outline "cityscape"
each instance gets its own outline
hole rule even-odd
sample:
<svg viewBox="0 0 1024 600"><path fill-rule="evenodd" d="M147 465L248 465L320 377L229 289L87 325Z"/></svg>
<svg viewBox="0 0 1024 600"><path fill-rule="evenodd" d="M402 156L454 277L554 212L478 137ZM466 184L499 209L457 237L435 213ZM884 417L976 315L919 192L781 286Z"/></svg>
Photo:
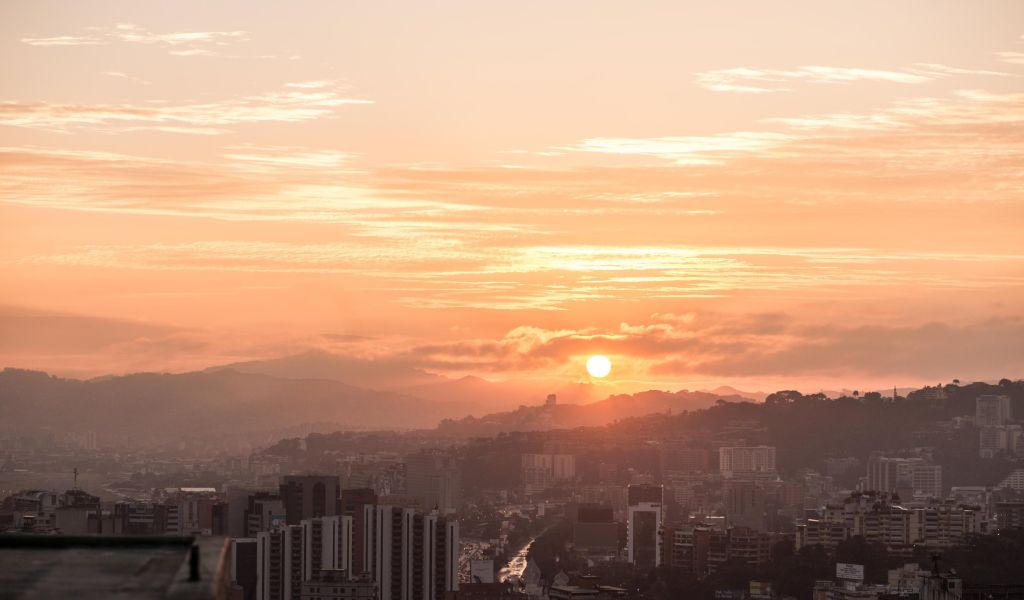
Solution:
<svg viewBox="0 0 1024 600"><path fill-rule="evenodd" d="M7 0L0 7L0 366L0 600L1024 600L1024 4L1017 0L856 1L380 0L179 0L168 2Z"/></svg>

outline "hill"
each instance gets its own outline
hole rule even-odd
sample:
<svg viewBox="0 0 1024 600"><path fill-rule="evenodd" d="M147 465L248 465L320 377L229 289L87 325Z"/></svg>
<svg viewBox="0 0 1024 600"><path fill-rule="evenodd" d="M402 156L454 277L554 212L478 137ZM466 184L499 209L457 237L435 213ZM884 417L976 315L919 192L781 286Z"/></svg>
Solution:
<svg viewBox="0 0 1024 600"><path fill-rule="evenodd" d="M189 437L209 437L281 429L309 423L333 423L336 429L403 429L433 427L440 418L467 414L472 407L464 403L431 401L429 410L423 410L425 400L407 394L369 390L326 379L288 379L230 370L176 374L141 373L86 381L54 377L41 372L9 369L0 372L0 414L4 416L1 428L11 431L97 432L101 438L159 442Z"/></svg>
<svg viewBox="0 0 1024 600"><path fill-rule="evenodd" d="M521 406L513 411L494 413L477 418L471 416L456 420L446 418L437 428L442 435L457 437L493 436L503 432L524 431L539 431L605 425L621 419L660 413L674 413L697 410L710 407L720 400L728 402L745 402L747 398L736 395L724 396L708 392L688 391L671 392L651 390L634 394L623 394L611 396L604 400L587 404L557 404L553 406Z"/></svg>

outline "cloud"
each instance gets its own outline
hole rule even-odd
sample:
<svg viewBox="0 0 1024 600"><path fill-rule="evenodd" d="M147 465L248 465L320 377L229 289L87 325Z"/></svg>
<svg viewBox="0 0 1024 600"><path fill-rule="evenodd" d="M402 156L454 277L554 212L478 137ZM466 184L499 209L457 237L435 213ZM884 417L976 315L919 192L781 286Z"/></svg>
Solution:
<svg viewBox="0 0 1024 600"><path fill-rule="evenodd" d="M108 76L127 80L136 83L144 85L151 85L150 81L140 78L132 76L123 72L115 71L107 71L103 73L103 74Z"/></svg>
<svg viewBox="0 0 1024 600"><path fill-rule="evenodd" d="M277 122L293 123L316 120L328 116L341 106L373 104L371 100L344 96L340 88L286 88L282 90L214 102L172 105L163 103L133 104L63 104L43 102L0 102L0 125L60 132L70 132L82 130L107 131L126 131L149 130L209 135L225 133L228 127L239 124Z"/></svg>
<svg viewBox="0 0 1024 600"><path fill-rule="evenodd" d="M214 55L220 47L248 39L248 33L244 31L192 31L161 33L154 32L144 27L128 23L120 23L113 27L93 27L87 28L77 35L65 35L49 37L37 37L21 38L22 42L33 46L48 47L77 46L94 46L121 43L152 45L166 49L170 55L184 56Z"/></svg>
<svg viewBox="0 0 1024 600"><path fill-rule="evenodd" d="M798 83L819 84L848 84L862 81L907 84L922 84L955 75L1010 76L1010 74L997 71L959 68L935 63L917 63L911 67L897 70L872 69L826 66L803 66L790 69L766 69L743 67L707 71L696 74L697 84L709 90L718 91L761 94L765 93L794 91L790 84Z"/></svg>
<svg viewBox="0 0 1024 600"><path fill-rule="evenodd" d="M769 132L737 132L710 136L663 137L653 138L588 138L574 145L560 148L567 151L620 155L641 155L652 156L672 161L677 164L718 164L730 158L746 153L756 152L777 146L789 139L786 134Z"/></svg>
<svg viewBox="0 0 1024 600"><path fill-rule="evenodd" d="M996 52L996 55L1004 62L1012 64L1024 64L1024 52L1008 51Z"/></svg>
<svg viewBox="0 0 1024 600"><path fill-rule="evenodd" d="M222 156L241 170L263 172L277 172L284 169L330 170L336 174L340 168L347 166L354 157L354 154L333 150L315 150L292 146L264 146L252 144L228 146Z"/></svg>
<svg viewBox="0 0 1024 600"><path fill-rule="evenodd" d="M1020 375L1019 366L1024 363L1024 348L1017 342L1024 333L1024 318L1014 317L962 322L875 323L856 326L770 313L743 315L704 312L682 323L653 316L650 322L641 324L620 323L617 327L551 330L532 326L519 326L497 339L473 339L450 343L413 346L404 356L416 364L429 368L502 372L545 372L576 369L589 354L600 353L611 356L619 377L651 381L740 378L893 378L907 380L987 379Z"/></svg>
<svg viewBox="0 0 1024 600"><path fill-rule="evenodd" d="M929 322L900 325L871 325L849 326L834 324L804 324L792 327L787 340L781 342L773 336L753 337L728 352L691 353L684 357L670 358L653 366L650 371L656 375L702 374L721 377L780 376L879 376L926 378L944 380L954 377L969 379L988 379L1006 376L1020 377L1019 367L1024 363L1024 347L1019 342L1024 332L1024 320L1018 316L963 323Z"/></svg>
<svg viewBox="0 0 1024 600"><path fill-rule="evenodd" d="M313 244L269 242L209 241L171 244L89 245L20 259L18 264L124 270L325 275L344 275L355 279L363 289L389 292L398 304L420 308L466 308L495 310L569 310L586 302L610 302L641 298L647 301L724 298L752 293L794 293L810 298L820 291L871 289L881 286L922 290L979 290L1024 285L1024 255L914 252L889 253L853 248L713 247L633 247L533 246L521 248L496 248L488 243L488 235L458 239L448 235L417 235L397 245L387 238ZM661 323L684 324L693 320L691 315L655 315ZM1000 264L996 272L973 273L978 264Z"/></svg>

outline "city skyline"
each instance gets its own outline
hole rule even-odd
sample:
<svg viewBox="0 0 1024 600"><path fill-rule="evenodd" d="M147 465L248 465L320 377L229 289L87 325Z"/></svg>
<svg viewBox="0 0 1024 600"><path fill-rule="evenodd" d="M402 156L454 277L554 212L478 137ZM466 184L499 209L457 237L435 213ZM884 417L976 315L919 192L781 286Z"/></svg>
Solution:
<svg viewBox="0 0 1024 600"><path fill-rule="evenodd" d="M7 73L0 94L0 273L6 284L0 303L0 362L78 378L141 371L184 371L317 350L450 376L553 383L591 382L583 365L593 355L607 355L614 368L597 388L611 392L730 385L749 390L845 388L876 389L1018 376L1024 360L1024 247L1020 164L1024 164L1024 4L928 2L787 5L581 2L495 4L439 3L151 5L98 2L81 11L46 2L10 2L0 8L0 47Z"/></svg>

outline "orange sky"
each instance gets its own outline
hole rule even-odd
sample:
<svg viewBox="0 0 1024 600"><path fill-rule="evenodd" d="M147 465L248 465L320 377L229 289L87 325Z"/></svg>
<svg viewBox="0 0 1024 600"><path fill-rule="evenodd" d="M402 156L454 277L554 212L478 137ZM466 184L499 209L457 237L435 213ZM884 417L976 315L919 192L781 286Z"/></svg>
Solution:
<svg viewBox="0 0 1024 600"><path fill-rule="evenodd" d="M31 0L0 5L0 363L78 376L146 370L183 370L316 348L413 364L442 374L563 381L583 380L586 356L607 353L615 364L608 389L707 387L726 382L749 388L907 385L1024 374L1024 2L522 2L68 3Z"/></svg>

